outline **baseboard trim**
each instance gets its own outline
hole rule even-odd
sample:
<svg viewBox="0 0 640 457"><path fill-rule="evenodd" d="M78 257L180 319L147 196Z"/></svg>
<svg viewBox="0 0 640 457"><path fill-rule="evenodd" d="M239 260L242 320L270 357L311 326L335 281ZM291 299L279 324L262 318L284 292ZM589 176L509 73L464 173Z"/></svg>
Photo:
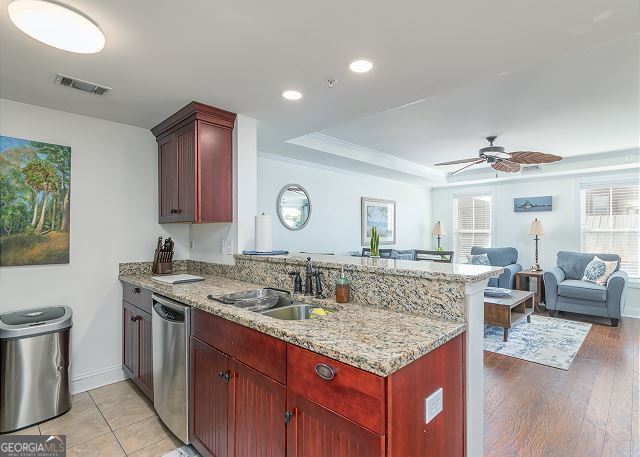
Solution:
<svg viewBox="0 0 640 457"><path fill-rule="evenodd" d="M631 306L627 305L624 309L622 316L625 317L640 318L640 307L636 306Z"/></svg>
<svg viewBox="0 0 640 457"><path fill-rule="evenodd" d="M72 394L76 394L117 382L128 378L121 364L116 366L110 367L72 377L70 389Z"/></svg>

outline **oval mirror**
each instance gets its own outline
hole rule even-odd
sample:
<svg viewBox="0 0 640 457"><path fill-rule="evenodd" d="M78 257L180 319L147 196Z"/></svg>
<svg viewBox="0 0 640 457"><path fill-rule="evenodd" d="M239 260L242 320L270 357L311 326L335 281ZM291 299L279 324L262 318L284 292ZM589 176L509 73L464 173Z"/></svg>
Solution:
<svg viewBox="0 0 640 457"><path fill-rule="evenodd" d="M282 188L279 194L277 202L277 212L280 220L285 227L290 230L300 230L308 223L311 212L311 204L309 196L307 192L302 186L295 184L288 184Z"/></svg>

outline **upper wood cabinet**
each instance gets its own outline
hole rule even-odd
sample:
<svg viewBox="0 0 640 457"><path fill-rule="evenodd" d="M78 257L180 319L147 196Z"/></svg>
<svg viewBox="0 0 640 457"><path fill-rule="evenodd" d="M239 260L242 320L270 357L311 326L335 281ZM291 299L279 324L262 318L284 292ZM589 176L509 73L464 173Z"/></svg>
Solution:
<svg viewBox="0 0 640 457"><path fill-rule="evenodd" d="M211 222L232 222L232 137L236 114L196 102L192 102L151 130L156 137L158 144L159 198L159 223L184 222L200 223Z"/></svg>

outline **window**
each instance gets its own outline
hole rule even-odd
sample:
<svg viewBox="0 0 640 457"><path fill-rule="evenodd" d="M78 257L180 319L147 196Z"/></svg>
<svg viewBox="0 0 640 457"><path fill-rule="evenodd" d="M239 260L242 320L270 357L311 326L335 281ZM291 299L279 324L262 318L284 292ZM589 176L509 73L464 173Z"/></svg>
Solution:
<svg viewBox="0 0 640 457"><path fill-rule="evenodd" d="M463 261L466 255L470 254L472 246L491 247L491 195L484 195L470 195L454 197L453 201L454 205L454 245L455 252L458 262Z"/></svg>
<svg viewBox="0 0 640 457"><path fill-rule="evenodd" d="M639 211L639 186L637 182L626 183L585 185L581 186L581 252L600 253L611 253L618 254L621 258L621 269L626 271L632 277L639 277L639 238L640 234L639 227L640 216Z"/></svg>

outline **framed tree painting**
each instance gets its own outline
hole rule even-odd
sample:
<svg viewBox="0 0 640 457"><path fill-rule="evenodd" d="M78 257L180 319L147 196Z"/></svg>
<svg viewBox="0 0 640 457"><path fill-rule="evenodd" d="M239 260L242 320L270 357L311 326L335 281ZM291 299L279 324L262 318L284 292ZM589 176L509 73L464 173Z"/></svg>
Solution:
<svg viewBox="0 0 640 457"><path fill-rule="evenodd" d="M361 246L368 246L371 238L371 229L375 226L380 237L380 244L390 245L396 243L396 202L391 200L384 200L365 197L361 197Z"/></svg>
<svg viewBox="0 0 640 457"><path fill-rule="evenodd" d="M0 266L59 264L69 264L71 164L71 147L4 136L0 136Z"/></svg>

